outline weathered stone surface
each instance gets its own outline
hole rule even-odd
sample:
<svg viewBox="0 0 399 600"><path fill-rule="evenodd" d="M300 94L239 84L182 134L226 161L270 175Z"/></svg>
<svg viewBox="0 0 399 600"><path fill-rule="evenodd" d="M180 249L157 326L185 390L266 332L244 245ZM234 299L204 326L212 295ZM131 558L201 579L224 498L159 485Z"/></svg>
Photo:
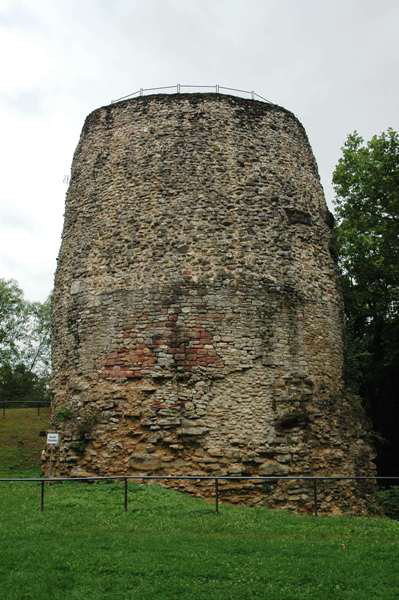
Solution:
<svg viewBox="0 0 399 600"><path fill-rule="evenodd" d="M289 473L289 467L281 464L275 461L266 461L259 466L259 475L270 476L287 476Z"/></svg>
<svg viewBox="0 0 399 600"><path fill-rule="evenodd" d="M207 430L209 429L202 427L197 427L194 426L190 427L184 427L180 429L178 433L181 435L185 435L194 436L202 435L209 431Z"/></svg>
<svg viewBox="0 0 399 600"><path fill-rule="evenodd" d="M159 470L162 464L158 457L154 456L151 454L147 455L142 453L134 453L130 455L128 462L130 468L135 470L142 471L154 471Z"/></svg>
<svg viewBox="0 0 399 600"><path fill-rule="evenodd" d="M334 261L330 253L331 225L317 171L317 167L303 127L293 114L278 106L223 95L185 94L141 97L100 108L87 117L74 158L54 291L54 423L63 433L53 471L62 476L80 471L95 474L135 474L139 471L171 475L286 475L368 475L373 472L372 453L366 439L362 419L345 396L342 383L342 308ZM265 499L271 505L310 510L313 488L284 480L266 488L260 483L235 481L220 485L226 500L258 503ZM342 482L319 487L320 510L364 511L369 487ZM211 485L177 481L175 487L199 494L211 494Z"/></svg>

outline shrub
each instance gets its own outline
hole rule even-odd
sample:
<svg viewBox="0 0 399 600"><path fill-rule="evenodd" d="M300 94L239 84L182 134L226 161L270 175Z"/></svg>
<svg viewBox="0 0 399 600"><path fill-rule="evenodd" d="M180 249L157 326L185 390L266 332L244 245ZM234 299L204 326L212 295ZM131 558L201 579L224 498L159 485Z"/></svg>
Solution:
<svg viewBox="0 0 399 600"><path fill-rule="evenodd" d="M72 410L70 408L66 407L62 407L55 413L54 417L57 422L63 422L72 418L73 414Z"/></svg>
<svg viewBox="0 0 399 600"><path fill-rule="evenodd" d="M399 486L394 486L389 488L381 490L377 492L377 497L385 515L393 519L399 520Z"/></svg>

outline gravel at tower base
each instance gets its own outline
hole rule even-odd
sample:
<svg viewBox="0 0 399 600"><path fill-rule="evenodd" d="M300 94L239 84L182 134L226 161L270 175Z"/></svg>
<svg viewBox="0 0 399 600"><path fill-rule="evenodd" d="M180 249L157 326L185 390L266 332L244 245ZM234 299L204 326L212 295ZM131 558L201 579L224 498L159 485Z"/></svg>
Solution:
<svg viewBox="0 0 399 600"><path fill-rule="evenodd" d="M272 104L220 94L157 94L122 101L97 109L87 117L73 161L54 291L53 386L52 426L61 432L61 445L52 451L51 474L60 476L131 475L374 476L373 454L362 413L343 388L343 310L334 257L333 219L326 206L316 164L304 128L291 112ZM286 480L261 482L235 480L220 483L221 500L311 511L313 502L313 483ZM373 487L371 483L344 481L319 483L319 510L326 512L365 512ZM176 481L165 484L205 497L213 494L213 482ZM50 450L43 454L44 473L50 473Z"/></svg>

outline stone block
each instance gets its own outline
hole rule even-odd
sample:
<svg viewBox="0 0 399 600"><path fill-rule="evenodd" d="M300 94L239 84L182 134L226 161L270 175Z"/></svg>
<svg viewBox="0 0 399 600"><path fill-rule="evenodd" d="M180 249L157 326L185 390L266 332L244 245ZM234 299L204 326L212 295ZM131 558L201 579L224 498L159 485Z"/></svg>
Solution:
<svg viewBox="0 0 399 600"><path fill-rule="evenodd" d="M182 427L179 431L178 433L182 436L201 436L207 433L208 429L204 427L199 427L192 426L188 427Z"/></svg>
<svg viewBox="0 0 399 600"><path fill-rule="evenodd" d="M289 467L285 465L279 463L275 461L267 461L262 463L259 467L259 475L270 476L278 475L283 476L289 474Z"/></svg>
<svg viewBox="0 0 399 600"><path fill-rule="evenodd" d="M162 467L162 463L160 459L156 456L152 454L136 453L130 455L128 462L129 468L134 470L141 471L154 471L158 470Z"/></svg>

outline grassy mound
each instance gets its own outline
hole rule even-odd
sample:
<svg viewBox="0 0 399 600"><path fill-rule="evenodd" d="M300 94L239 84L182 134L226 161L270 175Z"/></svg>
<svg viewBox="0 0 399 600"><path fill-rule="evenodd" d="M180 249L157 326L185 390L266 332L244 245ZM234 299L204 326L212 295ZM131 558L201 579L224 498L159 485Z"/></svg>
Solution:
<svg viewBox="0 0 399 600"><path fill-rule="evenodd" d="M39 436L40 431L48 429L49 411L48 407L42 407L38 416L36 408L18 408L6 409L4 418L2 410L0 413L0 473L3 477L21 476L31 473L33 469L37 472L40 462L40 455L45 443L45 439Z"/></svg>
<svg viewBox="0 0 399 600"><path fill-rule="evenodd" d="M83 484L79 483L53 484L46 487L45 512L39 513L40 488L38 483L0 483L0 539L1 557L0 566L1 596L3 600L82 600L172 599L211 600L356 600L372 599L397 600L399 593L399 523L382 518L323 517L302 516L260 508L250 508L221 505L221 513L216 516L210 503L155 485L129 484L129 511L123 513L123 485L116 483Z"/></svg>
<svg viewBox="0 0 399 600"><path fill-rule="evenodd" d="M129 484L129 511L123 512L123 485L115 483L70 483L46 485L45 512L39 512L40 485L32 482L12 483L0 482L0 596L2 600L148 600L152 599L228 600L397 600L399 596L399 523L381 518L321 517L302 516L260 508L247 508L221 504L221 514L215 515L213 504L155 485ZM38 475L39 457L44 440L37 434L48 427L48 412L42 408L40 417L31 409L13 409L0 416L0 477Z"/></svg>

